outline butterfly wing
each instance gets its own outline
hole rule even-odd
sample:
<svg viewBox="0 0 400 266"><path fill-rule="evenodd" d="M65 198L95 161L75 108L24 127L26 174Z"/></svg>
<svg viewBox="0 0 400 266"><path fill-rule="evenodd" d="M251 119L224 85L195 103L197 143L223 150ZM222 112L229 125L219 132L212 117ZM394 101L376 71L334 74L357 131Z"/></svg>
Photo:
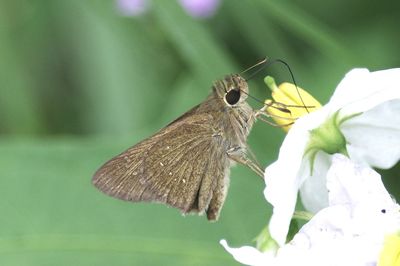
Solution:
<svg viewBox="0 0 400 266"><path fill-rule="evenodd" d="M209 220L216 220L226 195L229 164L229 160L224 150L220 148L223 140L221 135L215 133L219 130L213 127L213 119L211 115L198 115L194 114L190 116L183 116L172 123L151 137L132 147L103 165L96 173L93 178L93 184L102 191L114 197L130 201L148 201L164 203L180 209L183 213L207 211Z"/></svg>

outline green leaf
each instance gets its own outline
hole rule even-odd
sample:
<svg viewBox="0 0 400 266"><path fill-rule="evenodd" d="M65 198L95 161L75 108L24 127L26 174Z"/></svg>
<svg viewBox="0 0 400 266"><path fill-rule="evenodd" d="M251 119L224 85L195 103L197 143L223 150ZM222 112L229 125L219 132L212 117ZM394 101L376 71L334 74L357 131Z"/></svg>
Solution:
<svg viewBox="0 0 400 266"><path fill-rule="evenodd" d="M184 217L176 209L157 204L133 203L117 200L105 195L94 188L90 183L91 177L97 168L108 159L133 143L123 139L114 140L110 139L65 139L41 140L1 139L0 170L0 211L3 217L0 221L0 265L94 265L236 265L234 261L219 244L220 239L225 238L237 244L245 243L255 235L265 222L265 218L269 211L262 193L264 183L243 168L233 169L231 188L219 221L215 223L208 222L204 216L200 217L191 215Z"/></svg>

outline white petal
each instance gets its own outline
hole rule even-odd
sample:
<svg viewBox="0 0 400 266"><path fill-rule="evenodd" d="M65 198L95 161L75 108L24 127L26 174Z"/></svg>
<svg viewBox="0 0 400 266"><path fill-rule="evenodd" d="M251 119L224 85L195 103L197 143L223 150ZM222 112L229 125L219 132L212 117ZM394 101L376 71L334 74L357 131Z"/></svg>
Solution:
<svg viewBox="0 0 400 266"><path fill-rule="evenodd" d="M339 266L346 265L373 265L377 258L382 244L381 239L376 241L368 235L357 235L351 230L354 228L352 218L352 208L348 205L338 205L326 208L317 213L307 224L302 227L300 231L289 244L282 248L284 250L290 245L291 249L302 250L304 255L299 257L309 259L309 264L297 264L300 265L335 265ZM278 253L279 258L283 253L280 249Z"/></svg>
<svg viewBox="0 0 400 266"><path fill-rule="evenodd" d="M373 88L364 83L365 80L366 82L370 73L368 69L354 69L349 71L341 81L336 88L334 93L328 103L335 111L348 104L360 99L360 95L366 94L369 95L374 88Z"/></svg>
<svg viewBox="0 0 400 266"><path fill-rule="evenodd" d="M304 169L305 176L309 176L304 182L300 189L301 200L306 210L310 212L315 213L324 208L328 206L328 192L326 186L326 174L331 164L331 156L323 152L319 152L316 157L315 160L313 172L311 175L310 170L310 162L307 161L306 169Z"/></svg>
<svg viewBox="0 0 400 266"><path fill-rule="evenodd" d="M291 249L301 249L304 253L308 253L308 258L313 258L313 263L318 262L322 265L375 265L383 244L386 233L395 232L400 229L400 207L393 202L383 185L380 176L370 168L355 164L345 156L338 154L333 156L332 165L327 174L327 184L329 191L330 206L319 211L299 232L290 243ZM283 252L279 250L277 256L281 256ZM381 212L384 207L385 213Z"/></svg>
<svg viewBox="0 0 400 266"><path fill-rule="evenodd" d="M308 257L308 263L299 265L333 265L337 266L348 265L369 265L363 264L365 255L358 252L359 246L354 240L353 236L349 237L346 233L348 225L351 221L351 209L347 206L338 205L326 208L317 213L307 224L302 227L299 233L295 235L294 239L282 249L284 250L289 246L293 249L301 250L304 255L300 258ZM284 253L279 250L278 255L280 256ZM367 261L371 260L368 257Z"/></svg>
<svg viewBox="0 0 400 266"><path fill-rule="evenodd" d="M225 239L221 239L220 244L233 256L235 260L243 264L248 265L271 265L274 259L274 254L269 252L263 253L257 249L253 247L249 246L245 246L238 248L233 248L229 247Z"/></svg>
<svg viewBox="0 0 400 266"><path fill-rule="evenodd" d="M400 99L400 70L398 67L397 69L393 69L371 72L365 80L362 85L360 84L358 88L362 90L360 95L358 99L352 102L345 106L342 110L343 114L350 114L368 111L369 110L382 103L395 99ZM363 93L365 89L367 92Z"/></svg>
<svg viewBox="0 0 400 266"><path fill-rule="evenodd" d="M305 247L298 245L288 244L278 250L276 261L276 265L283 266L293 265L304 266L317 266L326 265L326 260L324 259L322 260L310 253L309 246Z"/></svg>
<svg viewBox="0 0 400 266"><path fill-rule="evenodd" d="M329 207L324 209L320 211L306 224L302 227L298 234L297 233L291 242L291 244L298 246L304 246L308 245L308 248L315 246L341 238L343 238L345 229L351 218L351 211L349 206L345 205L336 205L338 206Z"/></svg>
<svg viewBox="0 0 400 266"><path fill-rule="evenodd" d="M308 177L310 164L308 160L303 160L304 153L309 137L309 132L320 125L326 118L329 114L329 110L325 108L321 109L297 120L288 133L280 149L278 160L266 168L265 175L266 188L264 194L267 200L273 207L273 213L269 225L269 229L272 236L278 244L282 246L285 242L290 223L295 207L299 188Z"/></svg>
<svg viewBox="0 0 400 266"><path fill-rule="evenodd" d="M333 111L344 109L340 112L345 115L364 112L386 101L400 98L400 68L393 69L371 72L366 69L354 69L347 73L344 79L339 84L336 89L334 94L327 105Z"/></svg>
<svg viewBox="0 0 400 266"><path fill-rule="evenodd" d="M353 118L345 122L341 128L349 144L347 148L351 158L358 162L384 169L393 167L399 161L400 155L400 100L392 100L379 105L359 116Z"/></svg>
<svg viewBox="0 0 400 266"><path fill-rule="evenodd" d="M298 187L295 182L290 182L296 180L287 180L287 177L292 177L297 178L297 170L289 171L291 167L286 167L286 171L282 171L282 166L277 162L266 168L266 173L268 173L268 180L266 180L267 185L264 194L267 200L273 207L273 212L269 224L270 233L272 238L281 246L285 243L290 223L290 221L294 211L297 199ZM293 166L294 169L297 166ZM280 179L274 177L280 177Z"/></svg>
<svg viewBox="0 0 400 266"><path fill-rule="evenodd" d="M371 168L362 166L353 162L345 156L338 154L334 156L332 166L328 172L327 181L327 185L329 192L329 198L330 206L341 205L347 205L352 207L352 223L353 227L350 231L354 234L360 235L365 234L376 235L382 242L385 232L392 232L400 229L400 206L395 203L383 185L380 175Z"/></svg>
<svg viewBox="0 0 400 266"><path fill-rule="evenodd" d="M269 225L269 229L272 237L276 240L279 245L283 245L285 243L290 221L294 211L296 203L298 190L303 178L299 172L301 168L304 150L309 134L307 129L303 127L301 123L296 123L289 132L284 141L281 147L278 159L277 161L267 167L265 171L265 177L266 187L264 191L264 194L267 200L273 207L273 213Z"/></svg>
<svg viewBox="0 0 400 266"><path fill-rule="evenodd" d="M332 161L332 165L328 172L327 181L327 185L329 192L329 205L346 204L353 204L353 205L361 203L369 206L372 202L380 202L384 204L393 202L393 201L383 184L380 175L375 171L373 169L356 164L346 156L339 154L335 154Z"/></svg>

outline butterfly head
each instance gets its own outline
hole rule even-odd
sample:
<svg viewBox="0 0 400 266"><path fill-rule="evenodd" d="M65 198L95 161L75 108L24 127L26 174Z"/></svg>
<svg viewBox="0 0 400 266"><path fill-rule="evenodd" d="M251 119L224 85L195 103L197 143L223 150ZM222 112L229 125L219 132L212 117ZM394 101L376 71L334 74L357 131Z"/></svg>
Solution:
<svg viewBox="0 0 400 266"><path fill-rule="evenodd" d="M248 85L245 79L238 74L231 74L233 75L228 75L224 77L224 79L217 81L215 85L218 94L224 101L228 106L235 106L245 101L248 95Z"/></svg>

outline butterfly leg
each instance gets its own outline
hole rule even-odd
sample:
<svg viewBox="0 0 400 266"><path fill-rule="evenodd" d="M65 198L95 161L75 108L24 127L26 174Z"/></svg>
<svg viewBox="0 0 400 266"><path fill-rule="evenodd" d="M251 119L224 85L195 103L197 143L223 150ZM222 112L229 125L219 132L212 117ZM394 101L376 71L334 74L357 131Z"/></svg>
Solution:
<svg viewBox="0 0 400 266"><path fill-rule="evenodd" d="M265 105L263 108L255 112L254 117L272 126L277 127L284 127L292 125L295 122L289 122L285 124L277 124L266 119L273 117L278 118L284 120L291 120L293 121L297 119L295 118L291 118L275 115L270 114L265 111L266 109Z"/></svg>
<svg viewBox="0 0 400 266"><path fill-rule="evenodd" d="M258 175L263 178L264 178L264 172L259 165L252 160L248 157L245 151L242 147L233 147L227 151L227 154L230 159L236 162L244 165L248 167Z"/></svg>

